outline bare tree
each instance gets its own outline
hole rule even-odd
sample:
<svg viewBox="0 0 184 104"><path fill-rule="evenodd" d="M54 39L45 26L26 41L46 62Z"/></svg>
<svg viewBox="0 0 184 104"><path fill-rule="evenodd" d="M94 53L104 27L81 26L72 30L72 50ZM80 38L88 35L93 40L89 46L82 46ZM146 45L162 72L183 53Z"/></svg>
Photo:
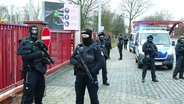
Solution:
<svg viewBox="0 0 184 104"><path fill-rule="evenodd" d="M148 8L149 7L152 5L151 0L121 0L121 4L119 5L121 5L122 15L123 13L125 17L129 19L129 27L128 34L130 33L130 29L132 20L135 19L144 13Z"/></svg>
<svg viewBox="0 0 184 104"><path fill-rule="evenodd" d="M125 27L126 29L124 22L124 17L121 15L114 14L113 21L112 20L112 25L111 32L116 35L121 34L125 34Z"/></svg>
<svg viewBox="0 0 184 104"><path fill-rule="evenodd" d="M4 19L8 20L9 16L9 12L7 6L0 6L0 19Z"/></svg>
<svg viewBox="0 0 184 104"><path fill-rule="evenodd" d="M39 1L37 5L32 5L33 9L33 20L38 20L40 15L41 7L39 5Z"/></svg>
<svg viewBox="0 0 184 104"><path fill-rule="evenodd" d="M28 4L25 5L25 6L21 8L19 7L17 7L13 5L10 6L10 10L9 11L7 6L0 6L0 19L3 19L7 22L19 24L26 20L29 20L28 8ZM40 15L40 12L41 8L39 6L39 2L38 5L34 5L33 8L33 18L34 20L38 20Z"/></svg>
<svg viewBox="0 0 184 104"><path fill-rule="evenodd" d="M29 19L29 15L28 4L26 4L23 8L23 21L28 21Z"/></svg>
<svg viewBox="0 0 184 104"><path fill-rule="evenodd" d="M143 20L153 20L157 21L162 20L172 20L173 19L173 15L167 10L163 10L156 12L152 15L144 17Z"/></svg>

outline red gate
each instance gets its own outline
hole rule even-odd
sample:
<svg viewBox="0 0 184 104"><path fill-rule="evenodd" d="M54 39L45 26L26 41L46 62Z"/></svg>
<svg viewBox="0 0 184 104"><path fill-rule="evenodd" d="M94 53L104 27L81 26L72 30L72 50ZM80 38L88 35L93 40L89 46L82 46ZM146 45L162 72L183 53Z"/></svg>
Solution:
<svg viewBox="0 0 184 104"><path fill-rule="evenodd" d="M5 97L1 95L2 91L4 92L6 90L11 87L12 88L16 87L16 86L21 84L22 82L19 68L21 67L22 63L21 56L16 55L16 51L18 46L18 40L28 35L28 25L14 25L10 24L0 23L0 69L0 103L4 98L5 100ZM74 37L75 31L64 31L60 32L51 32L51 43L49 47L48 51L51 56L51 58L55 61L54 65L49 65L47 71L47 75L52 73L57 70L62 66L66 64L68 64L72 49L71 47L74 47Z"/></svg>

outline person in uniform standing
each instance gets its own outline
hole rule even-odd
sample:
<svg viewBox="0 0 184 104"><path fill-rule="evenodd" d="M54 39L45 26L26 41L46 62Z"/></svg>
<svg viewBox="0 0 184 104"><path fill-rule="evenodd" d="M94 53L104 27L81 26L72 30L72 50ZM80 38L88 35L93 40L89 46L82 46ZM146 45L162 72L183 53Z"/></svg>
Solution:
<svg viewBox="0 0 184 104"><path fill-rule="evenodd" d="M122 60L123 54L122 56L123 44L123 36L121 35L118 36L118 41L119 41L117 45L119 52L119 56L120 54L119 60Z"/></svg>
<svg viewBox="0 0 184 104"><path fill-rule="evenodd" d="M51 62L45 57L45 56L43 51L39 49L39 48L37 45L38 43L46 49L48 49L42 41L37 38L38 34L38 30L37 26L33 25L29 27L29 36L25 38L19 40L19 46L17 50L17 54L22 56L23 65L21 68L22 75L24 80L23 83L23 93L21 101L21 104L32 104L34 99L35 104L42 104L42 99L44 95L45 85L45 80L44 76L46 72L47 66L45 66Z"/></svg>
<svg viewBox="0 0 184 104"><path fill-rule="evenodd" d="M111 41L111 37L109 36L107 36L105 40L106 42L106 46L108 57L109 60L110 58L110 51L112 48Z"/></svg>
<svg viewBox="0 0 184 104"><path fill-rule="evenodd" d="M108 52L106 48L106 45L105 36L104 32L100 32L99 31L98 36L99 39L95 41L99 44L99 45L102 52L103 52L104 56L104 61L102 67L102 76L103 84L109 86L110 85L107 80L108 80L107 75L107 66L106 62L108 58Z"/></svg>
<svg viewBox="0 0 184 104"><path fill-rule="evenodd" d="M153 36L151 35L150 34L147 38L147 42L144 43L142 49L142 50L144 53L143 65L142 78L142 82L145 82L145 78L147 71L147 70L150 65L151 69L151 73L152 81L154 82L158 82L158 80L156 78L155 69L156 71L155 64L155 58L158 54L158 51L156 46L153 42Z"/></svg>
<svg viewBox="0 0 184 104"><path fill-rule="evenodd" d="M125 35L123 41L124 39L124 50L127 50L128 39Z"/></svg>
<svg viewBox="0 0 184 104"><path fill-rule="evenodd" d="M183 75L184 71L184 37L180 37L178 40L178 42L175 47L176 60L176 64L175 69L173 73L173 79L178 80L177 75L179 72L179 77L180 79L184 79Z"/></svg>
<svg viewBox="0 0 184 104"><path fill-rule="evenodd" d="M71 57L70 58L70 62L73 66L74 64L74 75L76 75L75 85L76 99L76 104L84 104L84 96L86 87L87 87L90 98L90 100L91 104L99 104L98 96L97 93L99 88L98 85L98 80L97 76L102 65L103 59L103 55L98 44L92 40L92 30L88 29L84 29L86 30L82 31L82 38L83 42L80 44L78 44ZM88 69L88 71L87 72L86 68L83 66L86 65ZM92 77L92 78L89 76L90 74ZM85 61L85 65L84 63ZM88 72L90 73L87 73Z"/></svg>

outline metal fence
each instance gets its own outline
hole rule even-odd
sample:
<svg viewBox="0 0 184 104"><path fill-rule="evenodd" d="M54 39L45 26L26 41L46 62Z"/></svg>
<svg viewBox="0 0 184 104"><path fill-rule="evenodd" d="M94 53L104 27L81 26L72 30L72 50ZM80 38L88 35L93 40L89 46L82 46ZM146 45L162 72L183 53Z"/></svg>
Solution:
<svg viewBox="0 0 184 104"><path fill-rule="evenodd" d="M18 45L18 40L28 35L28 25L14 25L10 24L0 23L0 69L0 92L1 92L11 87L13 87L21 84L22 82L19 68L23 65L22 64L21 56L17 56L16 53L17 48L19 44ZM72 48L75 46L73 40L74 42L75 31L63 31L61 32L51 32L51 43L49 47L48 51L51 56L51 58L55 61L54 65L48 65L47 74L47 75L52 73L60 68L62 68L60 67L68 62L71 55Z"/></svg>

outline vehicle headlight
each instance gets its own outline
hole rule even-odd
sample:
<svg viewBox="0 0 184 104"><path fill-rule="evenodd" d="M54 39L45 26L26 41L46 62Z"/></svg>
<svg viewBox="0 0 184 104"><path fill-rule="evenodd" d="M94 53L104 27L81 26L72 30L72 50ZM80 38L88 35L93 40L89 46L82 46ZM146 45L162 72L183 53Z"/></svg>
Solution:
<svg viewBox="0 0 184 104"><path fill-rule="evenodd" d="M169 54L173 54L173 49L172 48L168 48L170 49L166 52Z"/></svg>

